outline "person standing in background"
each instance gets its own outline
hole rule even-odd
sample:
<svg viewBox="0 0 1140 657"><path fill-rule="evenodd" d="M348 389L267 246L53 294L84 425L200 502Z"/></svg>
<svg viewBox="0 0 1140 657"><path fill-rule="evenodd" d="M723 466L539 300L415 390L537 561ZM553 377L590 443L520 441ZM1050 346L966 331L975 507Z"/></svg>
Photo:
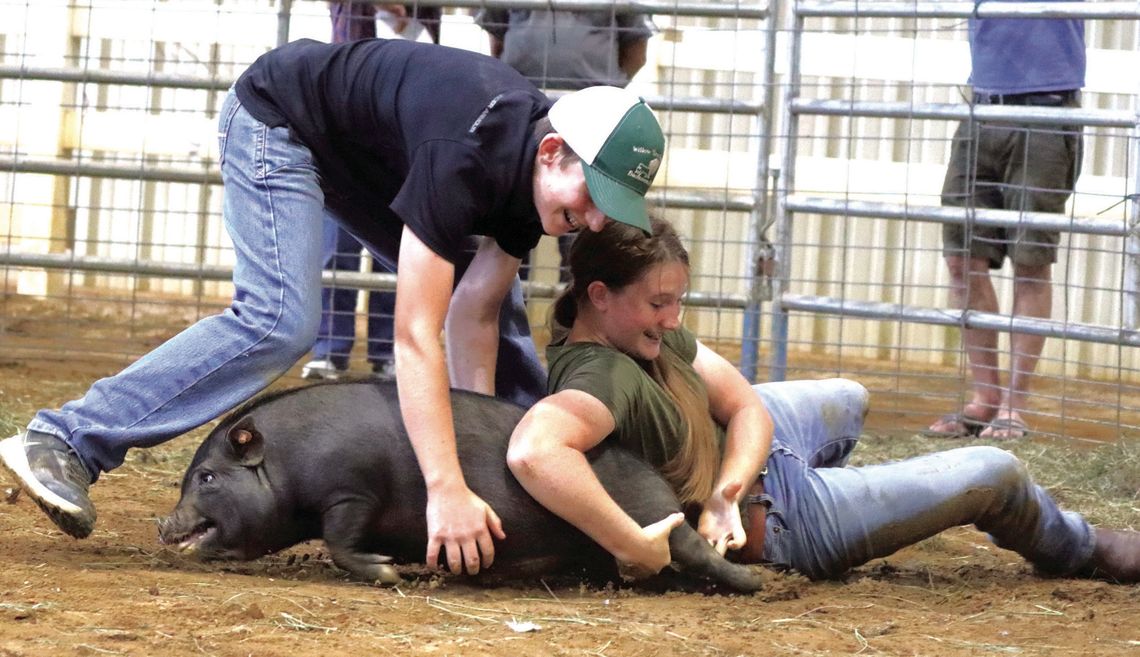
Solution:
<svg viewBox="0 0 1140 657"><path fill-rule="evenodd" d="M948 206L1063 214L1081 169L1081 128L1077 126L1050 126L976 120L971 117L957 128L942 192L942 204ZM1086 60L1083 20L1074 19L973 18L968 21L972 63L973 104L1051 107L1080 107L1080 90L1085 84ZM1052 265L1056 261L1059 233L1024 225L1004 229L967 224L944 224L943 252L951 278L951 301L959 308L997 314L1000 305L989 273L1009 257L1014 273L1012 315L1048 319L1052 309ZM1023 415L1028 403L1029 386L1044 346L1044 336L1011 332L1009 382L1002 388L998 366L998 333L992 330L962 329L962 338L972 377L973 397L961 410L941 417L925 432L932 435L1003 439L1024 437L1029 429Z"/></svg>
<svg viewBox="0 0 1140 657"><path fill-rule="evenodd" d="M491 55L502 60L542 89L575 90L597 85L624 87L646 64L648 39L654 34L655 26L647 15L606 11L573 11L484 9L475 14L475 22L489 34ZM558 239L561 261L559 281L568 281L567 258L574 236L567 235ZM529 273L529 256L519 271L525 281Z"/></svg>
<svg viewBox="0 0 1140 657"><path fill-rule="evenodd" d="M475 20L489 35L491 55L504 61L542 88L575 90L595 85L626 86L632 78L646 63L647 43L654 30L652 21L646 15L605 11L568 11L484 9L477 14Z"/></svg>
<svg viewBox="0 0 1140 657"><path fill-rule="evenodd" d="M417 19L416 7L399 4L378 4L351 0L346 2L329 2L329 9L332 26L332 43L338 43L371 38L400 38L423 42L438 42L439 8L423 9L434 12L434 32ZM321 292L322 312L318 337L313 346L313 358L302 367L301 377L307 379L335 379L348 370L350 355L355 341L357 290L353 288L324 287ZM394 377L393 352L393 317L395 306L395 293L375 290L368 293L367 314L367 356L373 375L379 378L390 379ZM323 241L326 254L325 268L340 271L360 271L362 244L332 219L325 217ZM394 273L373 256L372 265L374 271Z"/></svg>

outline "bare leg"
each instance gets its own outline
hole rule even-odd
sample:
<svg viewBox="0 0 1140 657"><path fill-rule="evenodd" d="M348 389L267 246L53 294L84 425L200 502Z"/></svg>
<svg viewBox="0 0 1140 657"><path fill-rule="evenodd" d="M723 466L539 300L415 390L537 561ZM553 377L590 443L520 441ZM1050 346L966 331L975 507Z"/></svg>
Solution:
<svg viewBox="0 0 1140 657"><path fill-rule="evenodd" d="M1000 409L994 419L1014 421L1004 426L988 428L981 433L981 437L1004 438L1018 438L1024 436L1022 412L1027 408L1029 386L1032 379L1045 342L1044 336L1019 333L1011 333L1011 350L1009 387L1003 391ZM1014 297L1013 310L1014 315L1041 318L1051 317L1052 299L1051 265L1015 265Z"/></svg>
<svg viewBox="0 0 1140 657"><path fill-rule="evenodd" d="M971 399L962 410L963 416L987 422L993 418L1002 400L997 357L997 333L991 330L963 329L962 337L971 372L973 392ZM962 256L948 256L946 260L951 278L950 300L954 307L994 313L998 312L998 301L989 272L988 260L981 258L969 258ZM956 424L939 420L930 426L930 430L936 432L957 432Z"/></svg>

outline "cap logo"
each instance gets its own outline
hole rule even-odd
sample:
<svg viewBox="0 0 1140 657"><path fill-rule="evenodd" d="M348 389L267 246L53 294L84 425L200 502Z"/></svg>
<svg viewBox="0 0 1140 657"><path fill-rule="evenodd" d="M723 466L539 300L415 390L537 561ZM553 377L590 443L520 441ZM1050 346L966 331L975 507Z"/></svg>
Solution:
<svg viewBox="0 0 1140 657"><path fill-rule="evenodd" d="M613 87L591 87L563 96L549 110L550 123L582 160L582 171L592 200L600 210L613 219L649 231L645 196L661 164L665 147L665 139L656 117L643 99L625 90Z"/></svg>
<svg viewBox="0 0 1140 657"><path fill-rule="evenodd" d="M653 158L647 163L639 162L634 169L627 171L627 176L636 180L647 186L651 184L659 166L661 161L659 156Z"/></svg>

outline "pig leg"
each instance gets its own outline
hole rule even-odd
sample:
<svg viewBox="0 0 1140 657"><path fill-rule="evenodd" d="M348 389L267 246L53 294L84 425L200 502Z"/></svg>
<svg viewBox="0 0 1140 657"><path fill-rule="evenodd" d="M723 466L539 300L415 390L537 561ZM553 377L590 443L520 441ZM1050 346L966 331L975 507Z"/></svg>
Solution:
<svg viewBox="0 0 1140 657"><path fill-rule="evenodd" d="M670 534L670 548L672 559L686 575L702 576L739 592L752 592L760 590L763 584L761 575L747 566L726 561L694 528L687 524L683 524Z"/></svg>
<svg viewBox="0 0 1140 657"><path fill-rule="evenodd" d="M367 533L369 520L371 515L366 504L343 503L334 506L325 512L322 519L323 525L322 535L335 565L361 580L387 586L400 583L402 579L392 564L392 557L359 550Z"/></svg>
<svg viewBox="0 0 1140 657"><path fill-rule="evenodd" d="M624 511L643 526L656 522L682 509L669 484L646 464L633 455L617 447L593 452L591 464L602 485ZM746 566L728 562L688 524L683 524L670 534L670 549L673 562L683 573L707 578L741 592L758 591L762 586L761 576Z"/></svg>

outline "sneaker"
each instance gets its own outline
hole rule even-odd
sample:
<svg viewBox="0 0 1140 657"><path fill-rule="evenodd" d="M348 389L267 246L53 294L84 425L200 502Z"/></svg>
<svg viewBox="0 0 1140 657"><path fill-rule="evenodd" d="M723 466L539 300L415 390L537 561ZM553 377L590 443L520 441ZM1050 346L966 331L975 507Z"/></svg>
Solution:
<svg viewBox="0 0 1140 657"><path fill-rule="evenodd" d="M76 538L84 538L91 534L96 520L96 511L88 495L91 477L79 458L65 441L53 435L31 430L15 435L0 442L0 462L9 473L14 476L25 491L62 531Z"/></svg>
<svg viewBox="0 0 1140 657"><path fill-rule="evenodd" d="M305 364L302 369L301 376L304 379L337 380L348 369L345 367L339 367L329 358L322 359L315 359Z"/></svg>
<svg viewBox="0 0 1140 657"><path fill-rule="evenodd" d="M383 361L373 364L372 370L372 377L379 380L395 380L395 364L391 361Z"/></svg>

